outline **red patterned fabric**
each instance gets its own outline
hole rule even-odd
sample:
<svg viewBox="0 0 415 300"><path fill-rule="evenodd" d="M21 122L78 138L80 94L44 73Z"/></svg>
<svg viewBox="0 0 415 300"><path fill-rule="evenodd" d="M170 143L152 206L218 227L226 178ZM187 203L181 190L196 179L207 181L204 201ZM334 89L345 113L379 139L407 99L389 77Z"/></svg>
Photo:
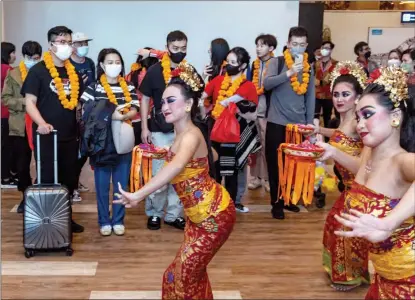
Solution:
<svg viewBox="0 0 415 300"><path fill-rule="evenodd" d="M207 272L207 266L217 252L226 241L232 231L236 218L235 207L226 190L213 179L209 175L208 158L192 159L182 172L171 181L184 207L187 218L184 234L184 240L173 262L166 270L163 276L162 299L213 299L212 291ZM166 164L172 160L173 155L170 151L166 157Z"/></svg>
<svg viewBox="0 0 415 300"><path fill-rule="evenodd" d="M345 192L343 192L334 204L326 219L323 236L323 266L330 276L333 283L349 285L359 285L363 282L369 282L368 261L368 250L367 243L360 239L345 238L340 236L335 235L334 231L342 230L343 226L333 217L345 211ZM347 136L339 130L336 130L331 137L329 143L340 150L353 156L359 156L363 147L362 143L359 139L355 139ZM347 189L349 189L354 179L354 175L349 171L340 165L336 164L338 170Z"/></svg>

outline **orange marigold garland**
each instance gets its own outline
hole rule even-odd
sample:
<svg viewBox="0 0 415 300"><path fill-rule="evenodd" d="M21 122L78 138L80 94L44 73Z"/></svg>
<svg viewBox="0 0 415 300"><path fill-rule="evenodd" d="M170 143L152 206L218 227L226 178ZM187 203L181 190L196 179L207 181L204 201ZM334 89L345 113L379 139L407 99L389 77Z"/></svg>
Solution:
<svg viewBox="0 0 415 300"><path fill-rule="evenodd" d="M133 63L131 66L131 72L137 71L138 70L142 67L141 64L137 63Z"/></svg>
<svg viewBox="0 0 415 300"><path fill-rule="evenodd" d="M258 96L263 94L264 92L264 88L259 86L259 77L260 63L261 61L258 57L254 62L253 79L252 81L256 88ZM262 77L265 78L266 73L270 60L270 59L266 62ZM272 52L270 56L272 57L274 56Z"/></svg>
<svg viewBox="0 0 415 300"><path fill-rule="evenodd" d="M169 55L167 54L169 53L165 53L162 58L161 63L161 64L163 71L163 75L165 82L166 86L170 80L172 76L171 64ZM186 60L183 60L182 63L186 63Z"/></svg>
<svg viewBox="0 0 415 300"><path fill-rule="evenodd" d="M291 83L291 85L293 89L298 95L302 95L306 93L310 79L310 66L308 62L308 54L304 52L303 57L303 66L302 83L300 84L298 80L298 74L295 74L290 77ZM289 50L288 49L284 51L284 58L288 69L291 69L294 63L293 59Z"/></svg>
<svg viewBox="0 0 415 300"><path fill-rule="evenodd" d="M75 109L77 107L79 95L79 78L77 72L76 74L75 67L71 63L69 59L64 61L64 66L66 69L69 78L70 86L70 100L68 101L64 88L62 81L56 68L53 61L52 56L48 51L44 55L44 61L47 69L48 69L53 80L58 93L58 97L62 104L64 108L71 110Z"/></svg>
<svg viewBox="0 0 415 300"><path fill-rule="evenodd" d="M231 77L227 74L226 74L221 84L221 89L218 96L214 109L212 111L212 115L216 120L221 114L225 108L224 106L220 104L221 101L226 99L234 95L242 83L246 80L246 76L243 74L237 78L237 79L232 82Z"/></svg>
<svg viewBox="0 0 415 300"><path fill-rule="evenodd" d="M19 64L19 68L21 75L22 82L24 82L27 76L28 72L23 60Z"/></svg>

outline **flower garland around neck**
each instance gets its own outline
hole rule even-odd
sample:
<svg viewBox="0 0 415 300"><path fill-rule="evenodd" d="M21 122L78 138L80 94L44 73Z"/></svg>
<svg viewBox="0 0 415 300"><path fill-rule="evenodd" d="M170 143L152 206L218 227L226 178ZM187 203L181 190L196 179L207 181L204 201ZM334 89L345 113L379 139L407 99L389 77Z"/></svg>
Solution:
<svg viewBox="0 0 415 300"><path fill-rule="evenodd" d="M66 69L69 78L70 86L70 98L69 102L65 93L64 86L57 70L54 64L52 56L49 51L44 54L44 61L47 69L48 69L53 80L58 93L58 97L61 102L62 106L67 109L72 110L76 108L78 103L79 91L79 79L78 75L75 70L75 67L71 64L69 59L64 61L64 66Z"/></svg>
<svg viewBox="0 0 415 300"><path fill-rule="evenodd" d="M302 83L300 84L298 80L298 76L299 75L295 74L290 77L291 83L291 85L293 89L298 95L302 95L306 93L310 79L310 66L308 62L308 54L304 52L303 57L303 66ZM284 56L286 65L289 70L291 69L294 63L293 59L289 50L290 49L288 49L284 51Z"/></svg>
<svg viewBox="0 0 415 300"><path fill-rule="evenodd" d="M162 58L161 63L161 64L163 71L162 71L165 83L167 85L170 80L172 76L171 63L170 58L168 53L165 53ZM182 63L186 64L186 60L183 60ZM177 73L176 75L178 75Z"/></svg>
<svg viewBox="0 0 415 300"><path fill-rule="evenodd" d="M21 61L19 64L19 69L21 74L21 78L22 82L24 82L27 76L28 72L28 71L24 63L24 61Z"/></svg>
<svg viewBox="0 0 415 300"><path fill-rule="evenodd" d="M256 88L257 94L258 96L263 94L264 92L264 88L259 86L259 78L260 62L261 62L260 58L257 58L254 62L254 66L253 79L252 81ZM266 62L264 70L262 74L262 78L265 78L266 73L268 66L270 62L270 60L269 58ZM272 53L271 52L270 57L274 57L274 54Z"/></svg>
<svg viewBox="0 0 415 300"><path fill-rule="evenodd" d="M108 82L107 78L105 74L102 74L100 78L100 82L104 89L107 95L110 102L117 106L118 104L117 100ZM118 76L117 80L119 84L122 89L125 99L126 102L128 103L132 101L132 98L130 93L128 89L128 85L124 78L122 76Z"/></svg>
<svg viewBox="0 0 415 300"><path fill-rule="evenodd" d="M226 73L226 74L221 84L221 88L214 108L212 111L212 115L216 120L221 114L225 108L224 106L220 104L221 101L226 99L234 95L239 88L242 83L246 80L246 78L245 74L243 74L237 78L232 82L232 78Z"/></svg>
<svg viewBox="0 0 415 300"><path fill-rule="evenodd" d="M133 72L138 70L143 67L140 65L142 64L137 63L133 63L131 66L131 72Z"/></svg>

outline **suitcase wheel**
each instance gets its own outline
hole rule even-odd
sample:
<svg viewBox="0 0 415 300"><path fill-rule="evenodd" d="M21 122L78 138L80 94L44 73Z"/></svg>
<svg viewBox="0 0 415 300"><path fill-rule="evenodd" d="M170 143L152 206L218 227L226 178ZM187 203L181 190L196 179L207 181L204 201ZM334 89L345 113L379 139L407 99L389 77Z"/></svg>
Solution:
<svg viewBox="0 0 415 300"><path fill-rule="evenodd" d="M72 256L74 251L72 248L67 248L66 251L66 256Z"/></svg>
<svg viewBox="0 0 415 300"><path fill-rule="evenodd" d="M33 257L35 255L35 251L32 249L26 249L25 252L25 257L28 258Z"/></svg>

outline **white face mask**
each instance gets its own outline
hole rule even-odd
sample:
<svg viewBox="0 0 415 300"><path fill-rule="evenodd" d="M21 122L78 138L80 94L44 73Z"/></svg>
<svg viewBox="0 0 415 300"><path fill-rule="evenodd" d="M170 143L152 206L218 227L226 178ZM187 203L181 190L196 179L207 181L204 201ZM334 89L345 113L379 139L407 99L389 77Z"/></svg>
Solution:
<svg viewBox="0 0 415 300"><path fill-rule="evenodd" d="M64 61L68 59L71 55L73 50L71 46L67 45L58 45L54 44L54 46L58 49L56 50L58 51L54 52L57 57L61 60Z"/></svg>
<svg viewBox="0 0 415 300"><path fill-rule="evenodd" d="M321 49L320 51L322 56L325 57L329 56L331 52L331 50L325 49Z"/></svg>
<svg viewBox="0 0 415 300"><path fill-rule="evenodd" d="M120 64L111 64L109 65L103 65L103 69L104 69L106 75L111 78L115 78L120 74L122 69L122 65Z"/></svg>
<svg viewBox="0 0 415 300"><path fill-rule="evenodd" d="M388 66L392 66L399 67L401 65L401 61L398 59L392 59L388 60Z"/></svg>

